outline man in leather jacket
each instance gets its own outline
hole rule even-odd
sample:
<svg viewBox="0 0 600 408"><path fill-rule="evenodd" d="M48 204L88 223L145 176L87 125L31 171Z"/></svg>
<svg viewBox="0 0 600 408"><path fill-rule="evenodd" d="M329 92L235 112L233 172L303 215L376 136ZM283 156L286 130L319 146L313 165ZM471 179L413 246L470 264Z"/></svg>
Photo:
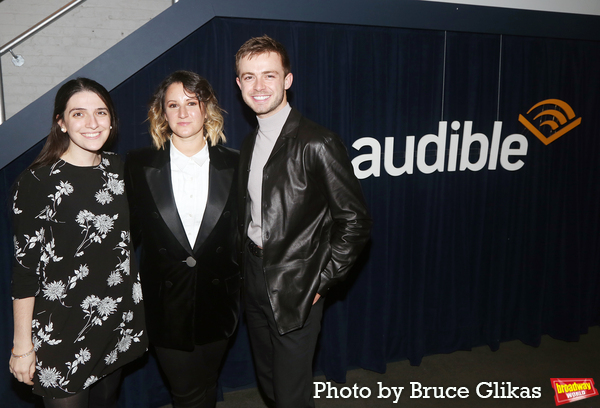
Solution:
<svg viewBox="0 0 600 408"><path fill-rule="evenodd" d="M284 408L314 407L312 392L312 361L320 328L325 294L329 288L344 279L369 237L371 223L359 183L355 176L344 145L336 134L305 118L288 104L286 94L293 81L288 55L282 44L266 36L249 39L236 54L237 82L245 102L257 114L258 128L245 139L240 152L239 201L240 237L246 237L241 248L245 278L245 311L258 381L269 405Z"/></svg>

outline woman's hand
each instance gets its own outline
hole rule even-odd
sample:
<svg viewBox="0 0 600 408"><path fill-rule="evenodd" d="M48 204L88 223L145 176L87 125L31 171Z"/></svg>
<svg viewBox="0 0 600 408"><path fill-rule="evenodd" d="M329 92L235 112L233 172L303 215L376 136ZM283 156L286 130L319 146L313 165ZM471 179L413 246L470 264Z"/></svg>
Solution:
<svg viewBox="0 0 600 408"><path fill-rule="evenodd" d="M29 385L33 385L33 378L35 371L35 362L36 364L35 352L32 352L31 354L24 357L15 357L12 354L9 363L9 367L10 371L15 377L19 381ZM15 352L20 350L13 349L13 353L16 355L20 355ZM29 350L25 350L22 354L26 354Z"/></svg>
<svg viewBox="0 0 600 408"><path fill-rule="evenodd" d="M32 340L32 318L35 301L34 297L18 299L13 300L14 328L14 336L13 343L14 347L11 353L11 357L9 363L10 372L14 375L17 380L26 384L33 385L32 379L34 375L36 362L36 354L33 347Z"/></svg>

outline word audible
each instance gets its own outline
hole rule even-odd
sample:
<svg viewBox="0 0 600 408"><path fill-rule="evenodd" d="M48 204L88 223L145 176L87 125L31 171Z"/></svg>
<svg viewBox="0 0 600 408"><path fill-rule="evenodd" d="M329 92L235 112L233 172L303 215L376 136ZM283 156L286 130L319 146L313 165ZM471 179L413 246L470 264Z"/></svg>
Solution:
<svg viewBox="0 0 600 408"><path fill-rule="evenodd" d="M417 140L413 135L404 137L404 151L398 148L396 137L384 137L383 149L380 141L372 137L363 137L354 141L352 147L358 151L370 148L370 152L364 152L351 160L356 178L380 177L382 170L382 157L384 171L391 176L411 175L417 170L424 174L431 174L435 172L480 171L486 168L491 171L501 168L513 172L521 169L525 164L523 160L528 150L528 140L523 134L512 134L502 137L502 121L494 121L491 138L482 133L473 133L473 121L466 121L462 124L458 121L453 121L450 126L451 130L448 136L448 121L439 121L437 134L426 134ZM582 120L566 102L556 99L547 99L537 103L529 109L526 115L519 115L518 121L546 146L580 125Z"/></svg>
<svg viewBox="0 0 600 408"><path fill-rule="evenodd" d="M600 395L594 385L594 380L590 378L551 378L552 387L555 391L555 401L557 406L579 400L588 398Z"/></svg>
<svg viewBox="0 0 600 408"><path fill-rule="evenodd" d="M428 174L435 172L474 171L480 171L487 165L487 170L496 170L499 162L502 168L509 171L516 171L523 167L524 162L514 156L527 156L528 141L525 136L518 134L509 135L501 140L502 122L496 121L493 128L491 140L484 133L472 133L473 122L469 121L464 122L464 130L461 138L458 132L462 125L457 121L452 122L451 129L455 132L448 135L447 122L443 121L439 123L437 134L427 134L419 139L416 149L416 167L421 173ZM381 172L381 145L377 139L369 137L363 137L355 141L351 146L359 151L364 147L370 147L372 151L353 158L352 163L356 177L362 179L372 176L379 177ZM415 136L407 136L404 159L403 164L395 163L394 156L395 137L385 137L384 156L384 169L390 176L399 176L405 174L413 174L415 169Z"/></svg>
<svg viewBox="0 0 600 408"><path fill-rule="evenodd" d="M405 387L391 386L384 386L382 382L377 382L377 388L374 393L370 388L365 386L359 387L356 383L350 387L335 387L329 382L314 382L315 390L313 397L316 398L337 399L342 398L366 399L372 396L379 399L393 399L394 404L398 403ZM481 382L476 386L475 391L478 398L486 399L490 398L495 399L518 399L541 398L541 387L521 387L513 386L511 382ZM424 386L419 382L410 382L410 391L409 398L416 399L437 399L470 398L470 388L450 386L448 387L436 386Z"/></svg>

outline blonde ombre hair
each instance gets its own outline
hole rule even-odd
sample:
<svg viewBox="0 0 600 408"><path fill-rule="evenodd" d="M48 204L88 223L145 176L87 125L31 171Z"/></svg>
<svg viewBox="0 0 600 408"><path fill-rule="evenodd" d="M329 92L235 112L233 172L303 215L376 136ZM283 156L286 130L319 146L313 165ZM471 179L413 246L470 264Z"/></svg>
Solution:
<svg viewBox="0 0 600 408"><path fill-rule="evenodd" d="M212 147L220 143L224 143L226 139L223 132L224 120L222 114L223 111L218 104L216 96L209 82L204 78L193 72L180 70L173 73L163 80L151 98L148 111L149 129L154 145L158 150L163 149L166 142L170 139L172 132L167 121L164 107L166 94L168 87L173 84L181 83L185 91L191 95L195 95L199 102L201 107L205 112L205 119L203 127L204 135Z"/></svg>

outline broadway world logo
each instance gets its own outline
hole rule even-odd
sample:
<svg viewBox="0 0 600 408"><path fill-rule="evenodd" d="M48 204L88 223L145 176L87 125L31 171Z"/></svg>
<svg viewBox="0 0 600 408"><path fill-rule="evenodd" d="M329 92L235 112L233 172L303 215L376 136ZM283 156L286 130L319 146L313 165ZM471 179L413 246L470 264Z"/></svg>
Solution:
<svg viewBox="0 0 600 408"><path fill-rule="evenodd" d="M551 378L552 387L555 391L555 401L557 406L576 401L600 395L594 385L594 380L590 378Z"/></svg>

